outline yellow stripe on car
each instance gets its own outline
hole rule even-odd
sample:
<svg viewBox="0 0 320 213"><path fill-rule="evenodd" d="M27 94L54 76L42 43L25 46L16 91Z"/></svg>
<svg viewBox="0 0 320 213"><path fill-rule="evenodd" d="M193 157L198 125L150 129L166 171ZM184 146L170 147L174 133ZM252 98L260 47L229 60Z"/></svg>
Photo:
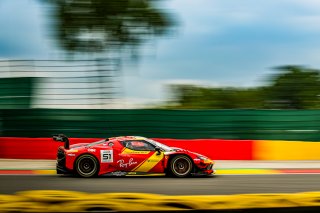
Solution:
<svg viewBox="0 0 320 213"><path fill-rule="evenodd" d="M148 160L148 158L145 159L133 169L131 170L134 171L138 168Z"/></svg>
<svg viewBox="0 0 320 213"><path fill-rule="evenodd" d="M128 149L129 148L124 148L124 150L120 153L123 154L148 154L151 152L149 151L139 151Z"/></svg>
<svg viewBox="0 0 320 213"><path fill-rule="evenodd" d="M134 167L133 171L140 172L147 172L149 171L161 161L164 157L164 153L162 151L159 155L156 151L154 154L150 156L150 157L135 168Z"/></svg>

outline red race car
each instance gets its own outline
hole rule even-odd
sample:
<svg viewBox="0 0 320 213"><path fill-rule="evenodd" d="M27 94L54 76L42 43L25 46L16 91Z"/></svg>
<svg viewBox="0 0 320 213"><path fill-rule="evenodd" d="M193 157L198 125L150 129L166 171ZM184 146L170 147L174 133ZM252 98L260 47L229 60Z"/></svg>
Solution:
<svg viewBox="0 0 320 213"><path fill-rule="evenodd" d="M54 140L64 142L64 146L59 146L57 154L57 165L56 163L57 174L76 174L82 177L91 177L104 174L117 175L153 173L165 173L166 175L178 177L186 177L192 175L209 175L214 173L213 167L214 163L212 160L200 154L183 149L170 147L148 138L136 136L127 136L110 138L91 143L84 143L69 145L69 139L64 135L60 134L52 136Z"/></svg>

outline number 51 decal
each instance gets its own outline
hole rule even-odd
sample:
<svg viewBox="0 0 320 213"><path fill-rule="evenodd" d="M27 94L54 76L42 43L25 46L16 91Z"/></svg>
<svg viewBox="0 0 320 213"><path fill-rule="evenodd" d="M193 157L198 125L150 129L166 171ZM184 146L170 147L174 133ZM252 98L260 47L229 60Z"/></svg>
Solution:
<svg viewBox="0 0 320 213"><path fill-rule="evenodd" d="M113 162L113 150L101 150L101 162L104 163L109 162Z"/></svg>

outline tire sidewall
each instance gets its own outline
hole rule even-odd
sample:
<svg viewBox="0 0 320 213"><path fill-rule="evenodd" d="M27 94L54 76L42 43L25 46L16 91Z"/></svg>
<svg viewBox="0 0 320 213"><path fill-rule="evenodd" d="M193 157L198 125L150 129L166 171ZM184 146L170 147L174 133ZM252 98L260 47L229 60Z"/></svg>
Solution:
<svg viewBox="0 0 320 213"><path fill-rule="evenodd" d="M173 157L171 161L170 162L170 175L173 175L175 177L185 177L189 176L193 168L193 163L192 161L188 156L184 155L178 155L174 157ZM183 159L187 161L189 165L189 169L186 173L182 174L180 174L175 171L174 166L175 162L179 159Z"/></svg>
<svg viewBox="0 0 320 213"><path fill-rule="evenodd" d="M98 161L94 156L87 154L85 154L78 157L75 163L75 169L76 173L78 176L87 178L97 176L97 175L99 171L99 166ZM79 167L81 161L85 159L91 159L94 164L94 168L91 172L87 174L82 172L80 168Z"/></svg>

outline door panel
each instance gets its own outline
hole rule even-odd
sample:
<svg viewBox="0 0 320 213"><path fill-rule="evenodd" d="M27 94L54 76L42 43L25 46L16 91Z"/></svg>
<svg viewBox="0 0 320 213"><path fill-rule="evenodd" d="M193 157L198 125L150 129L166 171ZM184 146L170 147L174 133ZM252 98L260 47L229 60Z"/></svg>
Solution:
<svg viewBox="0 0 320 213"><path fill-rule="evenodd" d="M116 163L120 171L134 171L140 166L145 163L145 162L149 157L153 155L154 154L150 151L139 151L131 150L127 148L125 148L119 155L119 157Z"/></svg>
<svg viewBox="0 0 320 213"><path fill-rule="evenodd" d="M162 172L160 161L161 163L164 159L164 153L161 151L159 155L154 146L148 142L143 140L129 140L127 141L123 141L122 144L124 147L119 156L117 163L118 168L122 171L141 172L148 172L154 168L155 166L160 167L159 171Z"/></svg>

